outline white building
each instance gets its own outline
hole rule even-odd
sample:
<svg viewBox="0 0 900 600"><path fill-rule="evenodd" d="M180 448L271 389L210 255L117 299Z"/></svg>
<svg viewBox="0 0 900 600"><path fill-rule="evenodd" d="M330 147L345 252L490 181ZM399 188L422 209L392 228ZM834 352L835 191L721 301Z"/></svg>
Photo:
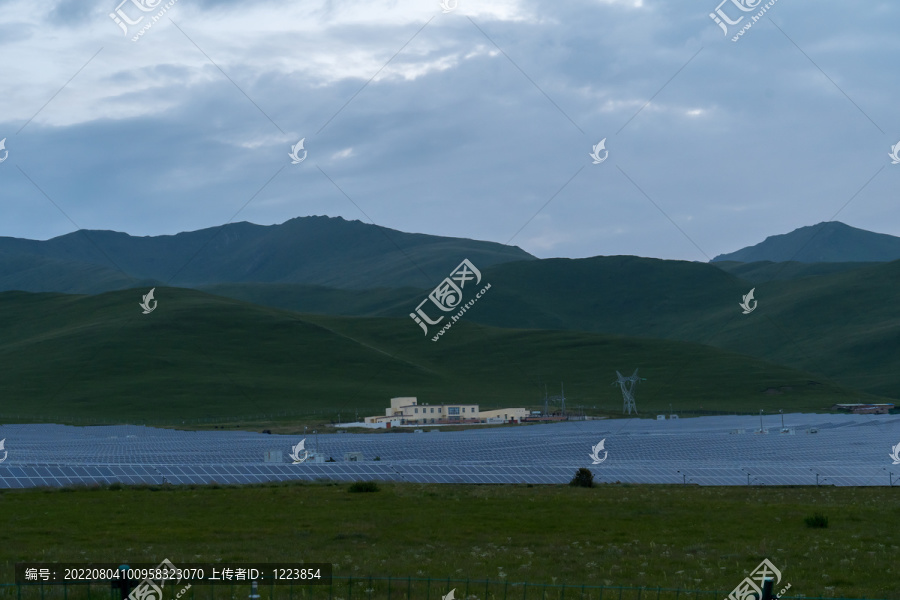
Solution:
<svg viewBox="0 0 900 600"><path fill-rule="evenodd" d="M440 424L497 422L495 423L520 422L528 415L528 410L524 408L515 408L480 411L477 404L458 403L434 405L419 403L416 397L398 397L391 399L391 406L385 410L385 416L372 416L364 418L367 424L376 424L388 422L395 426L402 425Z"/></svg>

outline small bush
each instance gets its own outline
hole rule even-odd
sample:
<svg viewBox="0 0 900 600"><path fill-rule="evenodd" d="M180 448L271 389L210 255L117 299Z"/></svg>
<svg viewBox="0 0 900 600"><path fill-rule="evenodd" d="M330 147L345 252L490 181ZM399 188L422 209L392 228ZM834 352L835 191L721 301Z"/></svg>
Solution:
<svg viewBox="0 0 900 600"><path fill-rule="evenodd" d="M112 491L118 491L124 489L123 483L119 482L114 482L110 484L109 483L108 489Z"/></svg>
<svg viewBox="0 0 900 600"><path fill-rule="evenodd" d="M373 460L374 461L381 461L380 456L376 456Z"/></svg>
<svg viewBox="0 0 900 600"><path fill-rule="evenodd" d="M352 493L373 492L379 491L379 488L376 482L372 481L358 481L351 484L348 491Z"/></svg>
<svg viewBox="0 0 900 600"><path fill-rule="evenodd" d="M570 482L570 486L587 487L589 488L594 486L594 475L590 469L584 468L579 468L572 480Z"/></svg>
<svg viewBox="0 0 900 600"><path fill-rule="evenodd" d="M811 516L805 518L804 520L807 527L812 528L828 528L828 517L820 513L816 512Z"/></svg>

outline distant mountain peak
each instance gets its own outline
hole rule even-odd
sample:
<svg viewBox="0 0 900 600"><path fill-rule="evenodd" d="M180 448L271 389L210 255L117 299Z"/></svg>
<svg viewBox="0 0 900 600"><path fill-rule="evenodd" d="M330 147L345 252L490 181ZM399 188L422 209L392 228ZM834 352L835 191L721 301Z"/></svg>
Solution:
<svg viewBox="0 0 900 600"><path fill-rule="evenodd" d="M748 263L764 261L777 262L823 263L844 262L885 262L900 260L900 237L877 233L853 227L839 221L828 221L809 226L800 227L789 233L769 236L761 243L730 253L717 256L710 262L729 261Z"/></svg>
<svg viewBox="0 0 900 600"><path fill-rule="evenodd" d="M135 285L135 281L151 281L158 285L194 286L233 283L307 284L347 289L391 288L431 288L445 278L466 257L482 268L509 262L537 260L518 247L493 242L411 233L354 220L319 215L293 218L280 224L261 225L240 221L172 235L134 236L121 232L102 230L81 230L43 241L0 237L0 290L76 292L100 292Z"/></svg>

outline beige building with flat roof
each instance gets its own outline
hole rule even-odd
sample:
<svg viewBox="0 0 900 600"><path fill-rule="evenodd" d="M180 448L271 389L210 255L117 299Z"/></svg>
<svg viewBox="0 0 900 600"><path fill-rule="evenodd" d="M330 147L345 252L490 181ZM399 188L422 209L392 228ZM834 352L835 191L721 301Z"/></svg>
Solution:
<svg viewBox="0 0 900 600"><path fill-rule="evenodd" d="M500 409L485 411L480 411L480 414L483 419L501 419L505 422L513 420L520 422L524 418L530 416L528 410L524 408L503 408L505 409Z"/></svg>
<svg viewBox="0 0 900 600"><path fill-rule="evenodd" d="M385 416L373 416L364 418L366 423L375 423L400 420L400 424L452 424L456 422L483 422L487 419L501 419L505 421L514 420L519 421L526 416L528 411L523 408L502 409L491 411L480 412L478 404L458 403L452 403L431 405L418 403L417 397L399 397L391 399L391 406L385 410Z"/></svg>

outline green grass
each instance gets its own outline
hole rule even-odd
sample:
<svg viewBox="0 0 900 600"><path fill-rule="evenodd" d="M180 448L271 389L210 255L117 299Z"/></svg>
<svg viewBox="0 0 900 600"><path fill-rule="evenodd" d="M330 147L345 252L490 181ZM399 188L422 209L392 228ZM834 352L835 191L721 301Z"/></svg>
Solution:
<svg viewBox="0 0 900 600"><path fill-rule="evenodd" d="M85 424L84 418L110 422L145 422L175 425L205 419L251 428L280 419L285 426L310 417L272 417L281 413L295 415L320 411L318 421L367 415L382 414L392 396L418 396L420 403L462 402L477 398L484 409L518 406L539 408L545 383L553 394L564 381L569 409L582 405L589 414L621 415L621 392L611 384L617 369L629 374L636 366L647 380L636 389L638 406L648 417L657 411L697 409L746 412L827 410L833 403L879 399L829 384L813 375L742 355L691 343L564 331L494 329L460 320L438 343L431 342L410 319L373 319L301 315L179 288L157 288L158 309L149 315L141 315L135 290L90 296L0 293L0 359L5 367L0 373L1 420L50 420ZM791 389L778 395L766 394L769 388ZM249 415L254 424L234 422Z"/></svg>
<svg viewBox="0 0 900 600"><path fill-rule="evenodd" d="M630 256L607 256L582 259L551 259L505 263L483 269L484 281L493 287L464 318L468 321L496 327L569 330L702 343L818 374L818 379L897 399L900 382L900 326L894 317L900 262L842 264L756 263L741 266L670 261ZM273 284L235 284L210 288L217 293L268 305L315 313L388 317L410 320L407 315L430 290L345 290ZM753 287L758 307L751 315L742 315L737 302ZM683 368L694 368L693 357L687 355ZM777 275L779 281L756 281Z"/></svg>
<svg viewBox="0 0 900 600"><path fill-rule="evenodd" d="M335 575L490 579L550 583L665 587L724 591L734 588L764 557L770 559L792 585L791 595L895 598L900 521L895 490L886 488L792 488L599 485L595 487L381 484L377 494L350 494L347 485L313 483L246 487L181 487L159 486L113 490L34 490L0 492L0 581L11 581L15 561L158 562L167 557L174 562L333 562ZM803 518L815 511L829 514L829 529L807 529Z"/></svg>

